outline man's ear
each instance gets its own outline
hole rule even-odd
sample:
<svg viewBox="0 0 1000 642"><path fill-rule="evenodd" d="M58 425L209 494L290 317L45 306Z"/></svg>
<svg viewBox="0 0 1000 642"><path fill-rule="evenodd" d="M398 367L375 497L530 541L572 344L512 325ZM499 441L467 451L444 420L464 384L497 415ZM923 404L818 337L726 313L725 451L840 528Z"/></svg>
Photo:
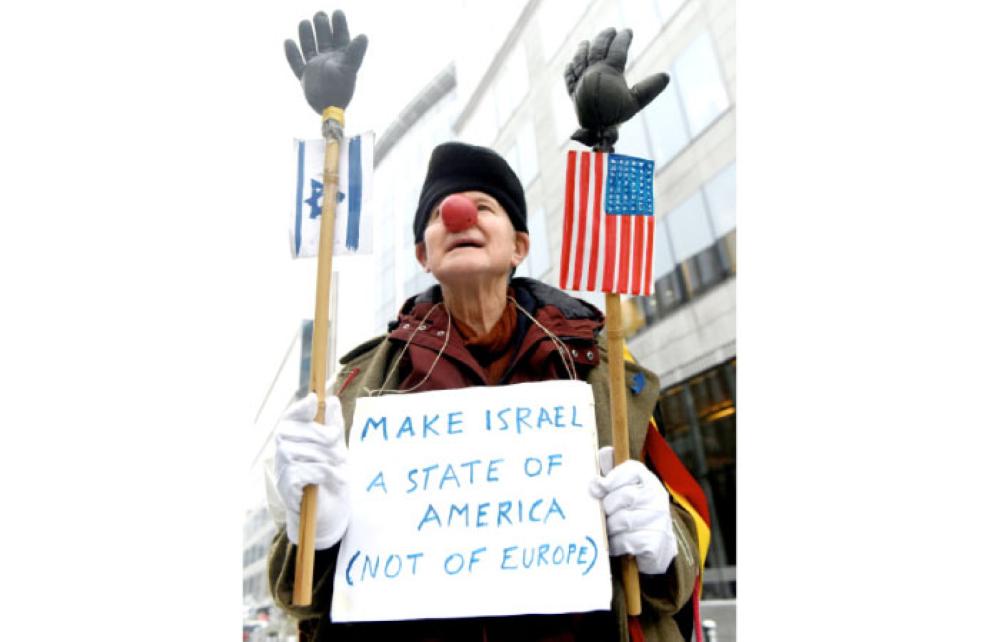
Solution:
<svg viewBox="0 0 1000 642"><path fill-rule="evenodd" d="M516 231L514 240L515 246L515 250L512 259L512 267L516 267L522 263L527 256L530 246L530 239L527 233L518 231Z"/></svg>
<svg viewBox="0 0 1000 642"><path fill-rule="evenodd" d="M421 265L425 271L429 271L428 270L426 262L427 260L426 247L425 243L422 241L415 245L415 255L417 260Z"/></svg>

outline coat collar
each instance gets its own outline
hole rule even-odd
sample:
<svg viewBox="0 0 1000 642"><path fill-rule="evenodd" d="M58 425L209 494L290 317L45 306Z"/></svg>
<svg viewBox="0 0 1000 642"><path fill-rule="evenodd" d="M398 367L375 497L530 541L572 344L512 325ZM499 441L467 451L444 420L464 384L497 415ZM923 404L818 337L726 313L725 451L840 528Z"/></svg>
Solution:
<svg viewBox="0 0 1000 642"><path fill-rule="evenodd" d="M533 314L539 309L550 306L554 309L549 311L568 320L588 320L596 323L598 331L604 325L604 315L594 306L582 300L569 296L563 291L531 278L518 277L511 280L510 285L519 304ZM441 285L434 285L423 292L408 299L401 308L399 318L389 324L389 332L395 330L403 321L404 316L413 316L421 311L425 313L430 306L442 301Z"/></svg>
<svg viewBox="0 0 1000 642"><path fill-rule="evenodd" d="M510 284L518 304L543 326L562 341L571 342L578 346L573 357L580 366L593 366L600 360L596 346L597 336L604 323L604 316L598 309L586 302L569 296L562 291L530 278L514 278ZM447 340L443 353L477 371L481 368L468 351L454 326L448 332L448 315L443 306L440 286L436 285L407 300L396 320L389 324L389 338L438 351ZM512 345L516 346L517 353L511 361L511 368L516 367L519 359L542 341L553 343L546 333L520 311Z"/></svg>

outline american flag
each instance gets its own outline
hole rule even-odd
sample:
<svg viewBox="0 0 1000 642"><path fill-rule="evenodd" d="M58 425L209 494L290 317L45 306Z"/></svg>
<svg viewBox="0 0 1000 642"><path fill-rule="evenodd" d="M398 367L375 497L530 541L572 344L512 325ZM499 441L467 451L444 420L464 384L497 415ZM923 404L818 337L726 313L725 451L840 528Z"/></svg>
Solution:
<svg viewBox="0 0 1000 642"><path fill-rule="evenodd" d="M566 176L565 208L560 276L560 287L564 289L650 296L651 292L654 236L654 214L652 181L653 161L623 155L573 150L568 152Z"/></svg>

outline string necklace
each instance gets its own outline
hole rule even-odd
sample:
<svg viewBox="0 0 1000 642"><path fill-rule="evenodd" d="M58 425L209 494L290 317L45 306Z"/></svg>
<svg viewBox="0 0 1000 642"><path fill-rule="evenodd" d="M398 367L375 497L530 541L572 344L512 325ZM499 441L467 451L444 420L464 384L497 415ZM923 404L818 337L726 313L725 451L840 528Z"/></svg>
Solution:
<svg viewBox="0 0 1000 642"><path fill-rule="evenodd" d="M436 366L449 342L452 325L452 316L446 305L444 309L447 315L447 324L443 342L427 372L419 382L405 389L387 389L386 386L397 369L402 357L420 328L425 326L425 321L442 303L434 304L423 317L417 327L413 330L393 362L383 381L382 386L376 390L365 388L366 393L371 396L380 396L384 394L405 394L418 388L427 381ZM570 377L575 380L579 378L570 350L563 341L550 330L542 324L512 297L508 295L508 300L549 338L556 346L558 354L565 370Z"/></svg>

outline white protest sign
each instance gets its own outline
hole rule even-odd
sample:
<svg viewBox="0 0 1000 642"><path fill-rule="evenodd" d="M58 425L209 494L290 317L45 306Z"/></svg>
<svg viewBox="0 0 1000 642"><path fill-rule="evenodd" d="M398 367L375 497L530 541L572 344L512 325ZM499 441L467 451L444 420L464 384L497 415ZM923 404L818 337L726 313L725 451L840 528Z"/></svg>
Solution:
<svg viewBox="0 0 1000 642"><path fill-rule="evenodd" d="M336 622L559 613L610 609L611 579L604 520L599 502L588 493L588 485L598 472L594 404L591 386L581 381L556 381L493 387L481 387L357 399L349 441L352 517L337 558L331 617Z"/></svg>

